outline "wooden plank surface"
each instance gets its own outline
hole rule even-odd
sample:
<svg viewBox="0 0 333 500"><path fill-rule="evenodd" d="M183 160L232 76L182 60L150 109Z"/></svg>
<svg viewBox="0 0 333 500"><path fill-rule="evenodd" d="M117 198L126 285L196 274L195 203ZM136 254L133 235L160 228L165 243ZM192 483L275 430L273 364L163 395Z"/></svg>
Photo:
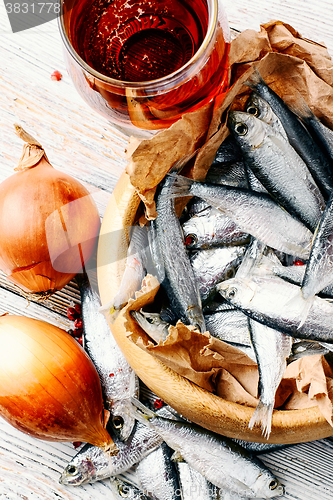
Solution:
<svg viewBox="0 0 333 500"><path fill-rule="evenodd" d="M81 180L92 193L102 217L111 193L126 164L125 151L127 141L125 137L85 104L74 88L65 69L61 44L56 21L16 34L11 32L3 3L0 5L0 182L11 174L22 152L22 143L13 132L13 123L18 122L42 143L54 167L67 172ZM107 481L79 487L65 487L58 483L59 474L76 451L71 443L48 443L31 438L19 432L0 418L0 499L19 500L73 499L92 500L112 498ZM312 2L305 0L250 0L224 0L224 4L231 27L239 31L249 28L258 30L260 24L276 19L288 22L304 36L315 41L324 42L333 56L333 5L331 0L319 0ZM333 441L327 440L297 445L265 455L264 460L286 486L285 499L296 500L331 499L333 495L333 476L331 466L333 455ZM79 294L74 281L44 304L30 303L0 274L0 313L5 312L17 313L46 320L68 330L71 324L64 313L68 305L79 301ZM60 82L52 81L50 75L56 69L64 75Z"/></svg>

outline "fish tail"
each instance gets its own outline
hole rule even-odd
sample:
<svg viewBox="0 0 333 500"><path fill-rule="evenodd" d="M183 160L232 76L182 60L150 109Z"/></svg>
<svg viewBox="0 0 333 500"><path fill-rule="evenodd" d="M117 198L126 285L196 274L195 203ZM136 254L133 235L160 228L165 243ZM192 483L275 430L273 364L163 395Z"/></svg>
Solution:
<svg viewBox="0 0 333 500"><path fill-rule="evenodd" d="M296 330L298 330L303 326L307 318L309 312L314 300L314 297L305 298L300 287L298 287L297 293L290 299L286 302L285 307L289 309L296 309L297 315L299 319L299 323Z"/></svg>
<svg viewBox="0 0 333 500"><path fill-rule="evenodd" d="M254 65L254 70L253 72L248 79L243 82L243 85L250 87L252 90L256 90L258 85L261 84L266 85L266 84L259 71L257 67L255 66Z"/></svg>
<svg viewBox="0 0 333 500"><path fill-rule="evenodd" d="M309 107L302 95L298 92L297 96L297 101L292 103L288 103L288 106L294 114L298 116L301 120L305 121L310 118L314 118L315 116L314 114Z"/></svg>
<svg viewBox="0 0 333 500"><path fill-rule="evenodd" d="M260 400L249 422L248 427L252 430L256 426L260 426L262 430L262 435L267 439L269 438L271 431L271 426L272 416L274 405L274 403L266 404L261 401Z"/></svg>
<svg viewBox="0 0 333 500"><path fill-rule="evenodd" d="M301 320L298 326L298 329L300 329L303 325L306 319L314 301L314 296L308 297L310 298L305 298L302 296L303 297L304 305L302 309L301 316Z"/></svg>

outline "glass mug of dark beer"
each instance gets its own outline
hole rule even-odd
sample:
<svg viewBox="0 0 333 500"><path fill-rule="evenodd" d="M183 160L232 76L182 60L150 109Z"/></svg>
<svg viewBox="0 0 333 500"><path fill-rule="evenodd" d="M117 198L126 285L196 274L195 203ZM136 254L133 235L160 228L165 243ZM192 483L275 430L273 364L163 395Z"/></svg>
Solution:
<svg viewBox="0 0 333 500"><path fill-rule="evenodd" d="M204 105L217 95L226 91L228 83L228 58L230 37L228 23L220 0L61 0L61 14L59 20L59 28L65 47L65 55L68 72L77 90L88 104L130 136L139 130L155 131L167 128L186 112L193 111Z"/></svg>

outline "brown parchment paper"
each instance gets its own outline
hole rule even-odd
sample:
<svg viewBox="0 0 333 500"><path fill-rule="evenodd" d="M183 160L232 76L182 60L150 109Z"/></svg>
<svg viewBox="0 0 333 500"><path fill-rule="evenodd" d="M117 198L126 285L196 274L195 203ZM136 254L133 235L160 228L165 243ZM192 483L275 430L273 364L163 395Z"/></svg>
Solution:
<svg viewBox="0 0 333 500"><path fill-rule="evenodd" d="M286 103L292 105L300 93L313 111L327 126L333 128L333 65L325 46L305 39L289 25L279 21L272 21L262 26L260 31L247 30L238 35L231 43L230 56L230 88L226 95L216 98L214 103L195 113L189 113L171 127L148 140L130 142L128 151L129 161L127 171L145 206L145 211L147 219L156 217L154 197L156 187L173 165L183 157L198 150L196 157L187 175L202 181L216 154L218 148L229 133L226 126L227 110L231 107L241 109L250 90L243 82L250 76L255 65L268 85L283 98ZM125 311L127 334L132 341L171 368L196 384L232 402L255 407L258 401L258 366L238 349L210 336L208 332L202 334L180 323L169 329L169 336L163 344L155 345L132 318L128 312L133 309L137 310L154 301L159 286L155 278L149 276L144 279L142 290L127 305ZM305 408L317 405L329 423L333 426L333 371L323 355L313 355L304 357L289 364L276 394L275 407L287 409Z"/></svg>

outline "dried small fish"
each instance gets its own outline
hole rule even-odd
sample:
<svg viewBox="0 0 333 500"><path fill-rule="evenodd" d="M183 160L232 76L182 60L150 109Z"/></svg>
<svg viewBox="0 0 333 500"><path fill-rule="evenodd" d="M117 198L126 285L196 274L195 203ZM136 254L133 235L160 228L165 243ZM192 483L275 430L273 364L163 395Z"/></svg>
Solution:
<svg viewBox="0 0 333 500"><path fill-rule="evenodd" d="M192 468L184 461L177 461L176 465L178 472L182 500L220 500L220 489L208 481L206 479L202 474Z"/></svg>
<svg viewBox="0 0 333 500"><path fill-rule="evenodd" d="M84 347L95 366L101 382L105 405L106 409L111 412L110 424L121 439L126 440L130 435L133 429L135 421L126 410L126 406L130 405L130 397L138 397L139 391L139 381L134 371L128 363L113 336L105 316L100 311L101 303L100 298L98 293L91 284L87 276L82 276L82 279L77 278L79 284L81 299L83 326ZM92 279L92 273L89 278Z"/></svg>
<svg viewBox="0 0 333 500"><path fill-rule="evenodd" d="M180 175L168 174L174 180L171 191L165 194L165 198L193 195L201 197L232 219L243 231L250 234L266 245L283 252L300 258L309 256L312 238L312 233L304 225L289 214L274 201L271 196L264 193L256 192L247 189L216 185L198 182Z"/></svg>
<svg viewBox="0 0 333 500"><path fill-rule="evenodd" d="M205 318L207 330L212 336L232 345L238 348L253 360L256 361L256 357L251 342L247 316L243 312L236 309L227 310L205 315Z"/></svg>
<svg viewBox="0 0 333 500"><path fill-rule="evenodd" d="M129 500L150 500L148 496L139 488L130 482L126 481L119 477L110 477L110 488L114 499L121 499L126 498Z"/></svg>
<svg viewBox="0 0 333 500"><path fill-rule="evenodd" d="M250 77L244 84L255 90L258 94L268 102L274 112L280 120L288 136L290 144L296 150L308 167L315 181L325 197L328 198L333 188L333 175L331 166L329 160L323 153L299 118L295 115L285 103L265 82L256 68Z"/></svg>
<svg viewBox="0 0 333 500"><path fill-rule="evenodd" d="M147 334L150 337L157 343L165 341L169 333L168 330L170 324L162 320L159 313L154 313L146 312L141 309L140 311L131 311L131 314L141 327Z"/></svg>
<svg viewBox="0 0 333 500"><path fill-rule="evenodd" d="M281 121L273 111L271 107L268 102L264 99L257 93L253 91L250 96L246 104L245 111L248 113L253 115L267 124L277 133L280 134L283 139L288 142L288 137L284 128Z"/></svg>
<svg viewBox="0 0 333 500"><path fill-rule="evenodd" d="M205 327L199 290L189 258L184 244L183 235L181 227L175 211L174 203L174 199L168 196L172 188L174 180L174 176L167 176L162 183L156 200L157 218L150 222L150 245L152 256L158 270L158 278L163 287L166 291L172 308L184 324L191 324L197 327L201 332L205 331Z"/></svg>
<svg viewBox="0 0 333 500"><path fill-rule="evenodd" d="M249 318L249 327L251 339L256 356L259 372L259 402L249 422L249 428L253 429L255 425L260 425L262 430L262 434L268 439L270 435L272 415L275 402L275 394L284 374L287 364L287 359L290 355L292 344L292 338L285 334L260 323Z"/></svg>
<svg viewBox="0 0 333 500"><path fill-rule="evenodd" d="M310 299L325 288L333 284L333 204L333 194L331 194L326 206L313 242L308 262L307 262L304 276L301 288L303 298Z"/></svg>
<svg viewBox="0 0 333 500"><path fill-rule="evenodd" d="M152 272L153 265L149 249L148 238L148 232L147 227L142 227L138 226L133 226L128 249L127 254L125 270L118 291L113 300L112 303L109 303L104 307L108 312L110 322L114 322L123 306L127 303L129 299L133 297L136 291L140 290L143 279L148 272Z"/></svg>
<svg viewBox="0 0 333 500"><path fill-rule="evenodd" d="M301 94L297 94L297 98L295 103L293 103L292 108L293 112L304 122L308 130L330 160L333 161L333 131L322 123L312 111Z"/></svg>
<svg viewBox="0 0 333 500"><path fill-rule="evenodd" d="M123 473L130 469L133 465L137 463L152 451L160 446L163 440L158 433L137 421L136 425L129 439L125 443L115 438L119 451L117 455L110 457L98 447L87 444L83 446L67 465L61 475L59 482L64 485L69 485L78 486L85 483L92 483L116 475Z"/></svg>
<svg viewBox="0 0 333 500"><path fill-rule="evenodd" d="M246 163L269 193L291 214L295 216L314 233L325 207L325 202L305 163L290 144L282 137L280 133L276 133L272 127L253 115L239 111L230 111L228 119L228 125L243 152L244 158Z"/></svg>
<svg viewBox="0 0 333 500"><path fill-rule="evenodd" d="M333 303L328 300L315 296L310 304L310 308L306 307L308 302L302 298L299 287L270 274L266 276L254 276L242 279L237 277L221 283L217 287L221 296L253 319L259 322L299 339L312 340L323 342L333 343L333 326L332 322L333 308Z"/></svg>

